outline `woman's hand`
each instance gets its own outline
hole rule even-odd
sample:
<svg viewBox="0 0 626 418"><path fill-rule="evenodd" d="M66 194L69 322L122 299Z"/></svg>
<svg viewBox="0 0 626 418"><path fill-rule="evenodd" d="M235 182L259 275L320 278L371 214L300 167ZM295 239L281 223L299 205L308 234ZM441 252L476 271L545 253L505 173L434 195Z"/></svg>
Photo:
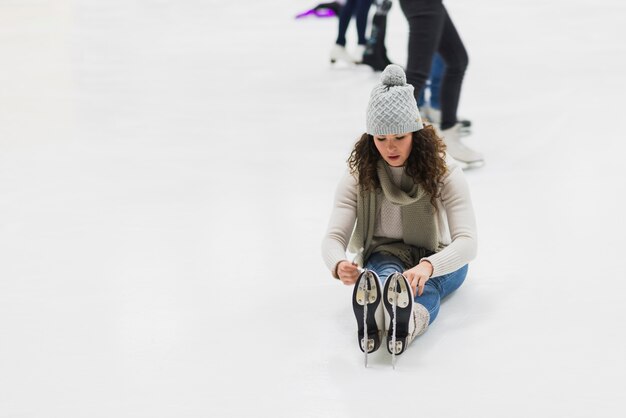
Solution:
<svg viewBox="0 0 626 418"><path fill-rule="evenodd" d="M343 284L348 285L353 285L356 281L359 275L359 270L357 265L346 260L345 260L338 263L337 268L337 275Z"/></svg>
<svg viewBox="0 0 626 418"><path fill-rule="evenodd" d="M424 260L416 266L408 270L403 273L409 282L413 290L413 294L419 296L423 294L425 284L430 278L433 272L433 267L431 263L425 260ZM417 293L415 292L417 287Z"/></svg>

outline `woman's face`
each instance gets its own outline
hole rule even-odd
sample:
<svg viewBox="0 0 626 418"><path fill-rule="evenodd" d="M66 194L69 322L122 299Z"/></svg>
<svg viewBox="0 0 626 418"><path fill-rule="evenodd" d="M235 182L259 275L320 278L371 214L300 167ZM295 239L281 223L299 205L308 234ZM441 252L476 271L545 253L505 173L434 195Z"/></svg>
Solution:
<svg viewBox="0 0 626 418"><path fill-rule="evenodd" d="M407 133L390 135L374 135L374 142L377 149L385 161L391 166L398 167L403 166L408 158L412 148L412 132Z"/></svg>

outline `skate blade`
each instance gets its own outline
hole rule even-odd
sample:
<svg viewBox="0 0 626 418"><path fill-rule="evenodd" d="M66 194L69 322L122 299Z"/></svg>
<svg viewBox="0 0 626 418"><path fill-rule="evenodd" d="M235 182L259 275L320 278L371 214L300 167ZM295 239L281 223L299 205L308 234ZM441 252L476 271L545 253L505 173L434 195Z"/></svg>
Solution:
<svg viewBox="0 0 626 418"><path fill-rule="evenodd" d="M464 162L457 160L455 161L458 161L461 166L462 170L470 170L480 168L484 166L485 165L485 161L484 160L472 162Z"/></svg>

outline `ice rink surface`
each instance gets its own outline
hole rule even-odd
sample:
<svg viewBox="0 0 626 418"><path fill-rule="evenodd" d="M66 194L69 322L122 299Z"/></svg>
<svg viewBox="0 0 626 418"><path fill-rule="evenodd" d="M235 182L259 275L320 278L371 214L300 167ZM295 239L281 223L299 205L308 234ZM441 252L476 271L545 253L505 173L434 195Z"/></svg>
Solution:
<svg viewBox="0 0 626 418"><path fill-rule="evenodd" d="M474 134L465 143L485 154L486 166L467 172L479 226L479 251L464 286L444 303L437 321L399 359L395 372L385 348L370 356L370 368L364 369L350 302L352 289L332 279L321 259L320 244L330 213L334 191L354 141L364 130L366 103L379 75L365 66L329 65L328 54L336 36L336 19L293 19L296 14L318 3L305 1L0 0L0 418L371 417L476 418L581 417L621 417L626 413L625 242L626 141L623 130L626 63L626 6L622 1L450 0L444 1L467 47L470 58L459 114L474 121ZM396 0L388 18L387 48L392 61L405 65L408 27ZM348 47L356 42L353 22L348 31Z"/></svg>

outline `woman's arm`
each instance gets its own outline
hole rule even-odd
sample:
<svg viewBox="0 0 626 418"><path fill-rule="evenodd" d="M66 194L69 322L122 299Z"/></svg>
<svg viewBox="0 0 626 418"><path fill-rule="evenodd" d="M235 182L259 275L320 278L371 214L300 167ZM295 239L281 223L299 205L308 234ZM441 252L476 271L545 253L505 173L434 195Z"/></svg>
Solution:
<svg viewBox="0 0 626 418"><path fill-rule="evenodd" d="M451 242L446 248L435 254L423 259L430 262L433 267L433 277L441 276L456 271L475 258L477 250L477 236L475 216L468 184L460 167L452 164L450 174L446 177L441 192L441 202L446 214L450 232Z"/></svg>
<svg viewBox="0 0 626 418"><path fill-rule="evenodd" d="M331 214L326 233L322 242L322 255L325 263L335 278L337 266L340 261L346 260L346 249L354 227L356 219L356 204L357 195L356 191L357 183L356 178L347 172L339 183L336 190L333 209Z"/></svg>

